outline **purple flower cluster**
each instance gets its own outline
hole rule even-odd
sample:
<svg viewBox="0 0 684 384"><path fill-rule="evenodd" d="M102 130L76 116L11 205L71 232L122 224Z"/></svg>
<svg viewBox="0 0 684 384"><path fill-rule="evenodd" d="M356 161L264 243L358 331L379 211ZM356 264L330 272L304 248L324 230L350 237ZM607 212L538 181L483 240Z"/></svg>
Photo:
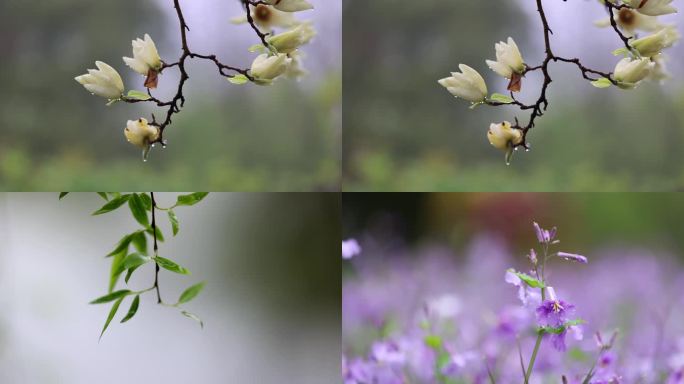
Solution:
<svg viewBox="0 0 684 384"><path fill-rule="evenodd" d="M666 254L655 254L639 249L609 248L592 252L592 263L581 269L568 263L553 263L553 274L545 272L553 281L555 290L540 273L545 261L567 259L584 263L587 258L543 251L531 252L526 263L534 267L526 273L506 271L511 264L525 271L524 258L515 257L503 242L486 234L475 238L467 249L459 253L437 246L414 249L373 250L373 245L365 244L363 256L350 260L354 273L345 274L343 282L343 346L342 371L345 384L476 383L518 384L524 382L521 363L527 368L541 328L543 335L529 383L566 382L573 384L628 383L684 383L684 287L684 269ZM534 227L543 249L557 242L555 230L547 231ZM524 280L542 283L543 288L532 287ZM575 322L577 313L585 322ZM595 337L581 337L582 331ZM512 292L510 283L518 288Z"/></svg>

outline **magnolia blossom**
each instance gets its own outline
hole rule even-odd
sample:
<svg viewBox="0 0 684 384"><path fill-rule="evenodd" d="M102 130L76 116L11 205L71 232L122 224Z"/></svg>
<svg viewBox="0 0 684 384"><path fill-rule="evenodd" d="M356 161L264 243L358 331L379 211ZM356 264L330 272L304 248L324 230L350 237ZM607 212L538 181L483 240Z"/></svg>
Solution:
<svg viewBox="0 0 684 384"><path fill-rule="evenodd" d="M300 24L293 28L287 31L267 38L267 42L275 48L280 53L290 53L294 51L299 47L310 42L312 38L316 35L316 31L308 21Z"/></svg>
<svg viewBox="0 0 684 384"><path fill-rule="evenodd" d="M492 123L487 133L487 136L491 144L496 148L502 150L508 150L510 146L519 144L522 142L523 136L521 130L513 128L508 121L506 121L496 124L497 123Z"/></svg>
<svg viewBox="0 0 684 384"><path fill-rule="evenodd" d="M113 100L121 97L124 91L124 87L122 79L117 71L106 63L100 61L96 61L97 70L92 69L88 69L88 73L77 77L74 79L81 84L90 92L98 96Z"/></svg>
<svg viewBox="0 0 684 384"><path fill-rule="evenodd" d="M152 142L156 141L159 137L159 129L157 126L149 125L147 120L143 118L136 120L129 120L125 129L124 128L124 133L128 141L132 144L145 150L147 150Z"/></svg>
<svg viewBox="0 0 684 384"><path fill-rule="evenodd" d="M251 75L259 80L267 83L286 72L292 60L285 54L280 53L280 54L270 56L267 54L260 54L253 62L251 68Z"/></svg>
<svg viewBox="0 0 684 384"><path fill-rule="evenodd" d="M638 82L649 76L655 64L648 58L634 59L628 58L624 58L619 61L614 70L614 79L619 83L618 86L624 89L631 89L635 87Z"/></svg>
<svg viewBox="0 0 684 384"><path fill-rule="evenodd" d="M622 8L619 10L614 12L616 22L626 36L631 36L635 35L637 30L649 32L654 32L664 27L659 23L657 17L645 15L635 11L630 8ZM602 28L611 26L610 18L605 18L594 22L595 25Z"/></svg>
<svg viewBox="0 0 684 384"><path fill-rule="evenodd" d="M256 25L265 32L270 32L274 27L287 28L295 26L299 23L294 17L293 13L281 11L272 6L263 4L260 4L255 7L250 5L250 13ZM242 24L248 21L247 16L245 15L233 19L230 21L236 24Z"/></svg>
<svg viewBox="0 0 684 384"><path fill-rule="evenodd" d="M162 65L161 59L158 53L155 43L148 34L145 33L144 40L139 38L132 41L133 52L134 58L123 57L124 62L135 71L145 76L147 76L150 70L158 71Z"/></svg>
<svg viewBox="0 0 684 384"><path fill-rule="evenodd" d="M487 65L496 73L508 79L513 79L513 73L522 74L525 68L522 56L514 40L510 36L506 42L500 42L495 44L496 56L496 61L490 60L486 60Z"/></svg>
<svg viewBox="0 0 684 384"><path fill-rule="evenodd" d="M637 11L645 15L655 16L676 13L678 10L669 4L673 1L671 0L623 0L633 8L637 9Z"/></svg>
<svg viewBox="0 0 684 384"><path fill-rule="evenodd" d="M302 63L305 56L305 54L300 52L299 49L288 54L288 57L292 59L292 60L285 74L286 78L298 80L302 77L307 76L308 72L304 67Z"/></svg>
<svg viewBox="0 0 684 384"><path fill-rule="evenodd" d="M314 8L313 5L306 0L267 0L266 2L272 5L277 9L281 11L288 12L295 12L312 9Z"/></svg>
<svg viewBox="0 0 684 384"><path fill-rule="evenodd" d="M459 64L459 68L462 73L453 72L451 77L444 78L439 80L438 83L444 87L453 95L472 102L480 102L485 100L488 92L486 84L482 76L477 71L465 64Z"/></svg>
<svg viewBox="0 0 684 384"><path fill-rule="evenodd" d="M658 31L658 32L631 42L631 46L637 50L639 54L645 57L651 57L660 54L662 50L671 46L679 39L679 34L674 26L666 26Z"/></svg>
<svg viewBox="0 0 684 384"><path fill-rule="evenodd" d="M666 65L667 57L663 53L658 55L654 56L650 59L653 61L654 65L649 78L655 81L659 81L661 82L666 79L671 77L671 75L667 69Z"/></svg>

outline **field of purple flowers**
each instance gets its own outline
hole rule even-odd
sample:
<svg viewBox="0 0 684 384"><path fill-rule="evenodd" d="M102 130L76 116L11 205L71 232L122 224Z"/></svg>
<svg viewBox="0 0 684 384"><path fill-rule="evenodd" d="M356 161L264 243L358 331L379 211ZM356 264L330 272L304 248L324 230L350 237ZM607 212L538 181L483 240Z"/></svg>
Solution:
<svg viewBox="0 0 684 384"><path fill-rule="evenodd" d="M415 248L377 243L370 237L344 242L342 373L345 384L472 383L594 383L684 383L684 268L670 255L645 249L612 247L584 250L563 249L562 232L548 231L530 223L529 242L531 250L525 254L514 254L502 239L482 233L473 237L462 252L438 245Z"/></svg>

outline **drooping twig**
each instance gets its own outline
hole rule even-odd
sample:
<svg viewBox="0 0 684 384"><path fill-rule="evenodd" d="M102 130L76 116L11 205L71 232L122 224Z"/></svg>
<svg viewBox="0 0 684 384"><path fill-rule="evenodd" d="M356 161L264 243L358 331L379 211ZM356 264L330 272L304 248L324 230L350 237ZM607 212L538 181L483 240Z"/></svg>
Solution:
<svg viewBox="0 0 684 384"><path fill-rule="evenodd" d="M549 64L552 62L563 62L575 65L580 71L583 78L589 81L595 81L601 78L605 78L616 86L618 82L614 78L612 72L606 72L592 69L583 65L579 58L568 58L557 56L553 53L550 37L553 33L547 18L543 5L543 0L535 0L539 16L543 27L544 45L545 56L541 64L536 66L527 66L521 75L524 75L530 72L541 71L543 79L539 95L534 104L526 104L516 99L512 92L510 94L513 101L508 103L493 101L486 101L486 105L495 106L513 105L517 107L521 110L532 110L527 124L521 125L517 117L514 118L515 123L512 128L519 129L522 133L522 142L513 146L529 149L529 144L527 141L527 134L535 125L536 119L544 114L548 107L549 103L547 96L547 90L553 80L549 72ZM611 25L628 50L633 50L629 43L630 37L626 37L620 30L615 19L614 10L618 11L624 8L628 8L627 4L615 4L605 1L606 7L610 15Z"/></svg>
<svg viewBox="0 0 684 384"><path fill-rule="evenodd" d="M151 202L151 213L152 217L151 222L151 226L153 234L153 246L154 256L157 257L158 250L157 237L157 230L155 217L156 203L154 196L154 192L150 192ZM155 261L155 272L154 287L156 291L158 302L159 304L163 303L161 298L158 281L158 277L160 269L159 264Z"/></svg>
<svg viewBox="0 0 684 384"><path fill-rule="evenodd" d="M213 62L216 66L220 75L227 78L232 78L237 74L242 75L250 81L255 81L254 77L250 75L249 70L239 68L222 63L215 55L205 55L193 52L190 48L188 42L187 33L190 29L186 21L180 4L180 0L173 0L174 6L179 23L181 38L182 53L178 61L171 63L163 63L159 73L161 74L165 69L172 68L178 68L180 74L180 78L176 89L176 93L170 101L163 101L153 96L149 88L147 90L150 99L143 100L124 97L122 100L128 103L150 102L155 104L159 107L167 107L165 118L161 121L157 121L156 117L152 113L152 120L150 124L159 127L159 134L157 139L149 144L160 143L165 146L163 136L164 130L171 124L173 115L179 113L184 106L185 101L185 97L183 92L185 84L190 77L186 69L186 65L187 59L197 58ZM264 45L268 46L266 39L268 35L261 32L256 25L250 11L250 5L267 4L260 1L241 0L244 6L248 21Z"/></svg>

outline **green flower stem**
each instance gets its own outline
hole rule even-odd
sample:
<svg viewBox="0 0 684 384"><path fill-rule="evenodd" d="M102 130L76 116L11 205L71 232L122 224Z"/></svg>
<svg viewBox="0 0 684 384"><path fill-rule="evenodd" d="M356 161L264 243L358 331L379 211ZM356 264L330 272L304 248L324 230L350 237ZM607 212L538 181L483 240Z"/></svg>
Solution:
<svg viewBox="0 0 684 384"><path fill-rule="evenodd" d="M524 383L528 384L535 362L538 351L540 347L543 336L543 332L540 331L538 334L534 349L528 365Z"/></svg>

